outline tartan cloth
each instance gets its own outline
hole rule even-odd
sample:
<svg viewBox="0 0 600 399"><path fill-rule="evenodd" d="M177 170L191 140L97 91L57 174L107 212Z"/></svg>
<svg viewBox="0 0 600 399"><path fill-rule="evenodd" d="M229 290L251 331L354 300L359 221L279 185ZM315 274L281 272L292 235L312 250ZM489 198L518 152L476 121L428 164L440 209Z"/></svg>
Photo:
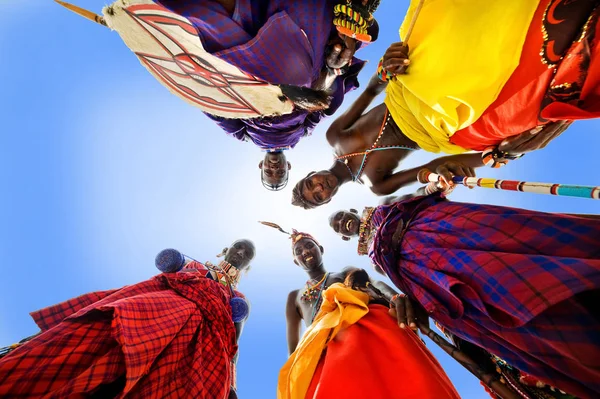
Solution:
<svg viewBox="0 0 600 399"><path fill-rule="evenodd" d="M231 384L230 363L237 351L236 336L229 305L230 294L225 287L194 272L162 274L143 282L115 290L90 293L33 313L32 316L42 331L40 335L15 350L0 361L0 397L13 398L78 398L83 397L110 398L201 398L212 399L227 398Z"/></svg>
<svg viewBox="0 0 600 399"><path fill-rule="evenodd" d="M377 230L370 252L371 259L384 270L398 288L422 304L432 317L456 336L488 350L516 368L562 390L583 398L597 398L600 394L600 320L598 303L583 297L600 297L600 224L597 220L496 206L447 202L436 195L421 197L378 208L373 215L372 223ZM405 232L399 247L393 247L392 238L401 219L404 223Z"/></svg>
<svg viewBox="0 0 600 399"><path fill-rule="evenodd" d="M204 1L159 0L155 2L186 18L196 27L203 45L208 52L269 83L310 87L318 79L325 62L325 52L330 35L334 30L333 21L335 0L309 0L297 1L275 0L237 0L233 15L229 15L222 5L214 1ZM352 65L345 74L337 77L332 89L332 102L327 110L311 113L298 109L287 115L249 119L227 119L205 114L214 121L229 135L241 141L251 141L262 149L275 149L285 147L294 147L302 137L310 135L316 126L324 117L333 115L340 106L346 93L359 87L357 76L364 65L363 61L354 58Z"/></svg>

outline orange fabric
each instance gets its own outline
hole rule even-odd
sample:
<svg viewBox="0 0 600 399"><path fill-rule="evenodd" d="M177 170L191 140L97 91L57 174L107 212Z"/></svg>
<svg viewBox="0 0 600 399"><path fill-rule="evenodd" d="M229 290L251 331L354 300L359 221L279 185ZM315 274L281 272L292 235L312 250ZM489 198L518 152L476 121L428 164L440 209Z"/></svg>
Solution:
<svg viewBox="0 0 600 399"><path fill-rule="evenodd" d="M369 312L357 322L338 334L335 338L328 343L327 348L320 360L305 398L310 399L330 399L334 398L355 399L373 398L400 399L416 398L421 399L456 399L461 398L438 362L414 333L407 330L401 330L394 319L389 316L387 307L379 305L369 305Z"/></svg>
<svg viewBox="0 0 600 399"><path fill-rule="evenodd" d="M600 117L600 61L595 56L600 50L600 44L595 38L594 29L600 29L597 19L593 21L588 32L591 37L591 61L586 73L579 70L581 45L574 44L561 62L554 50L565 42L556 44L552 35L548 41L544 40L543 25L550 34L550 29L562 29L573 33L575 42L579 37L582 25L576 22L565 28L559 25L564 21L558 19L553 13L560 13L560 7L569 7L568 0L541 0L529 29L522 53L520 63L496 100L474 124L458 131L451 138L449 142L472 150L481 151L488 147L498 145L502 140L553 120L564 120L587 119ZM556 101L546 105L549 88L565 82L571 82L581 76L584 80L579 103L575 105ZM542 60L557 62L557 68L550 68ZM566 34L560 35L554 31L555 38L570 36ZM540 53L546 44L548 49L542 57ZM555 92L557 98L561 93Z"/></svg>

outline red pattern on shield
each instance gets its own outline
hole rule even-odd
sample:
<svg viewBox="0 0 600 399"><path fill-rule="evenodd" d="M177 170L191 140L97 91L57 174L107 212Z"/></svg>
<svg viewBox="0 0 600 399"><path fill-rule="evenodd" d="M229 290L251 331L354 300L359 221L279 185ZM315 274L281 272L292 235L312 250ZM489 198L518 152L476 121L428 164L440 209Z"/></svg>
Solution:
<svg viewBox="0 0 600 399"><path fill-rule="evenodd" d="M183 21L181 17L158 5L141 4L125 8L125 12L149 34L170 56L161 56L154 54L137 52L135 53L142 63L154 72L156 77L166 86L180 95L203 108L251 115L261 113L245 97L236 91L236 86L265 86L269 84L241 71L238 75L221 71L201 55L188 51L183 44L171 35L164 27L179 27L187 34L197 37L197 33L195 27L187 21ZM201 94L185 82L193 82L211 89L217 89L227 101Z"/></svg>

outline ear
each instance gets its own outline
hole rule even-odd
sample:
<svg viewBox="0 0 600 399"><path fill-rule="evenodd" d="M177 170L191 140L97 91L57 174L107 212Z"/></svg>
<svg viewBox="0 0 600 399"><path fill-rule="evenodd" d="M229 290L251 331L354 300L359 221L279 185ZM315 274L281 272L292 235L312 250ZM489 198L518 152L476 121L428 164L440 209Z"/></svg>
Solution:
<svg viewBox="0 0 600 399"><path fill-rule="evenodd" d="M297 264L295 265L300 266L298 262L297 263L296 259L294 259L294 264Z"/></svg>
<svg viewBox="0 0 600 399"><path fill-rule="evenodd" d="M341 237L343 241L350 241L351 238L346 236L343 236Z"/></svg>
<svg viewBox="0 0 600 399"><path fill-rule="evenodd" d="M222 251L220 255L218 255L218 257L222 257L225 256L228 251L229 248L227 247L225 247Z"/></svg>
<svg viewBox="0 0 600 399"><path fill-rule="evenodd" d="M261 168L262 170L263 165L263 161L261 160L258 166L260 170Z"/></svg>
<svg viewBox="0 0 600 399"><path fill-rule="evenodd" d="M292 166L290 162L287 162L288 170L291 170Z"/></svg>
<svg viewBox="0 0 600 399"><path fill-rule="evenodd" d="M351 213L358 214L358 211L355 209L352 208L349 210Z"/></svg>
<svg viewBox="0 0 600 399"><path fill-rule="evenodd" d="M324 250L323 246L319 245L319 248L321 252L321 254L324 254Z"/></svg>

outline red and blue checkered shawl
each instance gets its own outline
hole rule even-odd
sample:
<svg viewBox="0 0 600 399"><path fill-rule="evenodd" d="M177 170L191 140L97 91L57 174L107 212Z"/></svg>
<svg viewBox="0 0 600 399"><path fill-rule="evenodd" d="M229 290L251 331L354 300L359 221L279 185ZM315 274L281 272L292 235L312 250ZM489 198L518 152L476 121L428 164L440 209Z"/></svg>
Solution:
<svg viewBox="0 0 600 399"><path fill-rule="evenodd" d="M0 360L0 398L50 398L85 397L170 398L224 399L228 397L231 381L231 362L237 352L236 333L231 319L230 294L226 287L195 272L162 274L147 281L115 290L90 293L33 313L33 318L42 330L41 334Z"/></svg>
<svg viewBox="0 0 600 399"><path fill-rule="evenodd" d="M378 208L373 215L372 222L377 231L369 254L372 260L383 269L398 288L422 304L432 317L454 334L495 354L517 368L567 392L581 397L600 398L600 320L597 302L583 300L584 296L600 298L600 224L597 220L496 206L449 202L434 196L420 197ZM392 238L401 219L406 229L399 247L393 247Z"/></svg>
<svg viewBox="0 0 600 399"><path fill-rule="evenodd" d="M237 0L232 16L216 1L180 0L154 0L172 11L187 18L196 28L200 39L208 52L269 83L310 87L318 79L325 62L325 52L330 35L335 29L333 25L333 10L336 0ZM344 75L338 76L333 88L331 105L327 110L310 113L304 110L295 110L290 114L271 117L247 119L227 119L206 114L212 119L229 135L243 141L251 141L262 149L272 149L295 146L302 137L309 135L324 117L333 115L341 105L346 93L359 87L357 76L365 63L355 58L352 65Z"/></svg>

